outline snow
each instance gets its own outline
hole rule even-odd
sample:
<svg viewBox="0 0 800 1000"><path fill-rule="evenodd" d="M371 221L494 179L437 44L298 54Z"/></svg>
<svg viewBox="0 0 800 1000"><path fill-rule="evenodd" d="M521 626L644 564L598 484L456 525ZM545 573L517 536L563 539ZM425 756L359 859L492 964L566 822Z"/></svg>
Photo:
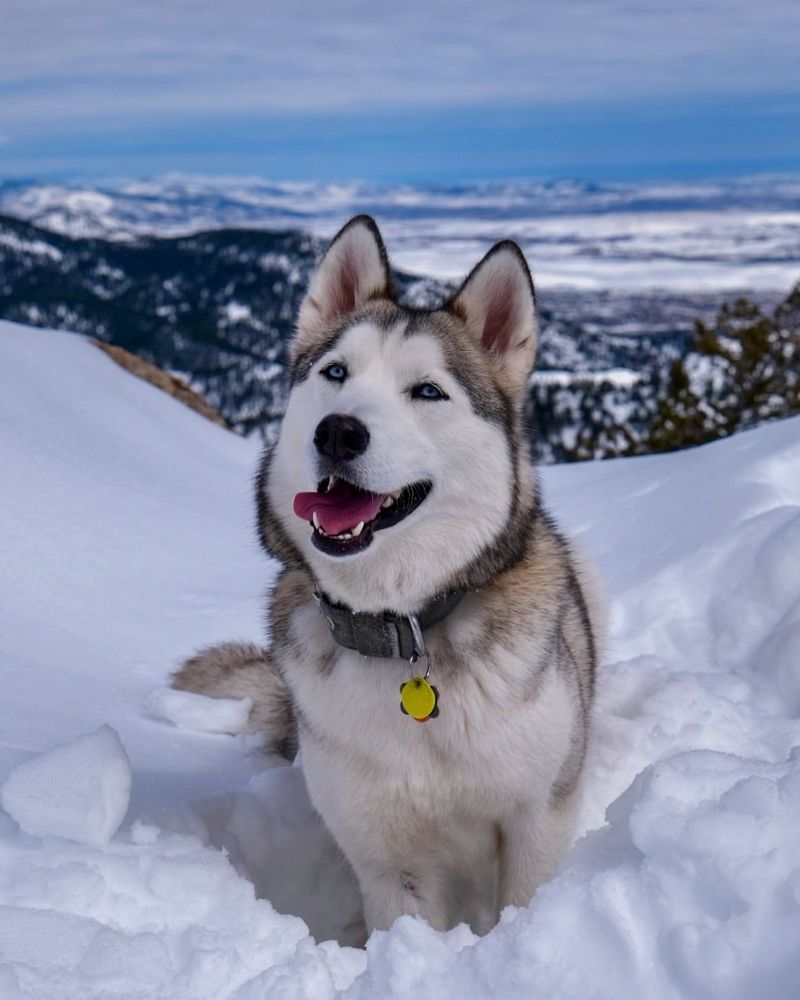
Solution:
<svg viewBox="0 0 800 1000"><path fill-rule="evenodd" d="M230 301L220 310L221 314L221 318L229 324L234 325L238 323L252 321L252 312L248 305L234 301Z"/></svg>
<svg viewBox="0 0 800 1000"><path fill-rule="evenodd" d="M641 373L622 368L608 369L577 373L572 371L552 369L531 373L531 383L542 385L558 385L571 386L578 382L601 385L606 384L615 388L630 389L641 381L643 377Z"/></svg>
<svg viewBox="0 0 800 1000"><path fill-rule="evenodd" d="M9 248L15 251L36 255L49 257L51 260L58 261L62 259L63 253L56 248L51 246L42 240L26 240L19 237L13 232L4 231L0 233L0 244Z"/></svg>
<svg viewBox="0 0 800 1000"><path fill-rule="evenodd" d="M545 469L544 493L565 527L597 562L611 594L611 633L602 671L582 827L587 832L528 908L507 910L495 930L479 940L464 926L442 935L412 917L370 938L366 950L339 945L359 942L358 896L351 873L309 805L300 765L272 767L251 736L191 731L152 713L208 730L228 709L164 697L168 674L181 657L210 642L233 638L262 642L263 595L276 570L257 550L249 495L256 445L225 432L118 368L83 338L0 323L0 664L4 695L0 711L0 774L7 813L0 813L0 996L5 1000L255 1000L548 998L785 998L797 994L800 958L800 420L789 420L685 453ZM130 759L132 786L127 818L108 843L72 843L59 819L33 836L18 827L22 814L7 792L37 765L43 778L26 780L40 820L48 783L86 778L51 756L79 751L96 767L121 759L107 747L85 748L105 724L117 731ZM86 803L106 801L95 785Z"/></svg>
<svg viewBox="0 0 800 1000"><path fill-rule="evenodd" d="M253 701L247 697L240 699L211 698L198 694L164 687L155 690L149 700L149 706L154 715L167 720L178 727L199 732L237 734L245 731Z"/></svg>
<svg viewBox="0 0 800 1000"><path fill-rule="evenodd" d="M99 847L108 844L121 825L129 806L131 781L130 763L118 735L111 727L105 725L92 732L23 762L11 771L0 792L0 803L25 832L42 837L56 836Z"/></svg>

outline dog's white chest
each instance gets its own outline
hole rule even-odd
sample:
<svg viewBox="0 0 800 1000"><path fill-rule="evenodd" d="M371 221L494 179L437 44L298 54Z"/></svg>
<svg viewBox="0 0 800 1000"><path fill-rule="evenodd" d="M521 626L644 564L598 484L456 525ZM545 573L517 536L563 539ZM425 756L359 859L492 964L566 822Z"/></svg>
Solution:
<svg viewBox="0 0 800 1000"><path fill-rule="evenodd" d="M312 792L322 784L344 782L352 795L374 796L379 792L396 800L413 800L418 808L429 799L436 799L440 810L445 801L462 813L494 815L512 800L548 792L568 747L574 701L556 668L544 670L534 693L526 699L524 677L537 667L496 649L484 663L470 664L439 662L434 651L430 680L439 690L438 716L421 723L401 710L401 688L419 669L402 661L370 660L343 648L323 669L298 661L287 670L298 706L305 767Z"/></svg>

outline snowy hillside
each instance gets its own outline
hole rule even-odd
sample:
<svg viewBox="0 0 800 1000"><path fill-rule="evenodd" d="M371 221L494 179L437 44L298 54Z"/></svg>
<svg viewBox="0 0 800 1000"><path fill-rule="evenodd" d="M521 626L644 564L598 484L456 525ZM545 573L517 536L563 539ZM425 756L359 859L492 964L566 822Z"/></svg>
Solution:
<svg viewBox="0 0 800 1000"><path fill-rule="evenodd" d="M479 941L463 926L443 936L409 917L371 938L365 953L323 939L351 940L359 915L352 879L307 805L300 767L265 768L253 736L233 737L175 727L164 718L213 730L216 712L159 694L178 658L203 644L231 637L260 640L264 592L276 569L257 550L249 502L257 444L226 433L123 371L82 338L0 323L0 780L8 813L0 813L0 999L14 1000L332 1000L590 998L789 998L800 980L800 438L800 419L781 422L688 453L545 469L544 491L562 523L595 556L612 598L612 634L600 680L595 751L588 778L583 838L528 909L506 911L498 928Z"/></svg>

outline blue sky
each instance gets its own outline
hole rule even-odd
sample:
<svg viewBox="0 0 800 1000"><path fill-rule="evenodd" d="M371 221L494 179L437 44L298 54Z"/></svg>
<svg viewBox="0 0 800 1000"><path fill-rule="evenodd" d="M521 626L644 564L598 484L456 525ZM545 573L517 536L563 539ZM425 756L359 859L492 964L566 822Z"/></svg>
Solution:
<svg viewBox="0 0 800 1000"><path fill-rule="evenodd" d="M460 0L407 0L403 5L361 0L297 0L289 6L262 0L137 0L5 0L0 35L0 176L142 176L174 171L258 174L283 178L361 178L388 181L495 179L573 175L599 179L694 177L800 169L800 4L795 0L664 0L652 4L623 0L495 0L479 7Z"/></svg>

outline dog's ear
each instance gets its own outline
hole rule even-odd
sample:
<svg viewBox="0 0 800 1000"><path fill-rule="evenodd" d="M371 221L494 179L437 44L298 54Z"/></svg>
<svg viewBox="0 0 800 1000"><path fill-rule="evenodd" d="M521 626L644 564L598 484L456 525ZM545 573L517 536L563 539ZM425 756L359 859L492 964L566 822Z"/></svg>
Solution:
<svg viewBox="0 0 800 1000"><path fill-rule="evenodd" d="M517 389L523 385L533 364L538 340L534 289L531 274L521 249L514 241L506 240L495 245L470 273L460 288L449 301L446 308L461 318L465 324L469 335L490 355L495 363Z"/></svg>
<svg viewBox="0 0 800 1000"><path fill-rule="evenodd" d="M359 215L350 220L333 239L313 276L307 293L299 312L295 350L299 353L327 331L339 320L372 299L392 297L391 278L386 251L377 225L369 215Z"/></svg>

